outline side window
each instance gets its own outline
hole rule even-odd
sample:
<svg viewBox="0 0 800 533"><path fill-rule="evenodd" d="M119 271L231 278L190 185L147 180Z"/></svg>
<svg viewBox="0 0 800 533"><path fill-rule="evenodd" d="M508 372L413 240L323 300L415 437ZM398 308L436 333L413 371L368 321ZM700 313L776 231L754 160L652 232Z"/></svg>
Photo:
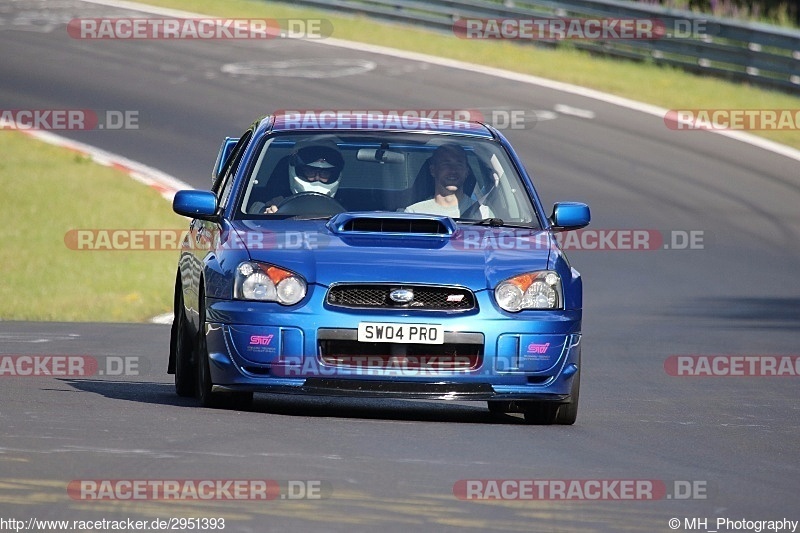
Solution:
<svg viewBox="0 0 800 533"><path fill-rule="evenodd" d="M225 164L218 180L213 186L212 191L218 194L220 206L225 206L229 198L234 180L234 177L246 148L252 136L252 130L248 130L241 137L239 141L232 151L228 161Z"/></svg>

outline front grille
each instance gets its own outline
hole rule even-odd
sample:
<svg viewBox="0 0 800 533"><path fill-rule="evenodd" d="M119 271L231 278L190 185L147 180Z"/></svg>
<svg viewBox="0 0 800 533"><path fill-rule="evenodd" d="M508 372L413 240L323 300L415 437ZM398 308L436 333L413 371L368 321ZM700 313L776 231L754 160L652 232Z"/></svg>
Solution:
<svg viewBox="0 0 800 533"><path fill-rule="evenodd" d="M480 367L483 360L483 346L484 338L482 333L471 333L446 331L444 335L444 344L410 344L379 342L358 342L358 334L357 330L337 329L319 329L317 333L317 352L323 364L344 368L378 369L389 370L398 369L453 370L474 370Z"/></svg>
<svg viewBox="0 0 800 533"><path fill-rule="evenodd" d="M482 345L465 345L460 347L435 345L413 345L403 346L403 355L388 355L397 347L377 342L365 347L356 345L351 341L320 341L320 358L323 364L342 368L365 369L374 369L390 371L411 369L437 371L457 371L474 370L480 366L482 359L481 353Z"/></svg>
<svg viewBox="0 0 800 533"><path fill-rule="evenodd" d="M334 306L355 308L390 309L395 308L421 310L472 310L475 306L475 296L470 290L458 287L436 286L348 284L349 285L336 285L330 288L326 300L328 304ZM395 302L390 296L393 292L402 289L413 291L413 299L407 302Z"/></svg>
<svg viewBox="0 0 800 533"><path fill-rule="evenodd" d="M357 330L339 329L319 329L318 334L318 355L322 364L343 368L377 369L392 370L419 369L437 371L456 371L475 370L482 365L484 346L484 337L482 333L464 332L445 332L444 344L417 344L358 342L357 337Z"/></svg>

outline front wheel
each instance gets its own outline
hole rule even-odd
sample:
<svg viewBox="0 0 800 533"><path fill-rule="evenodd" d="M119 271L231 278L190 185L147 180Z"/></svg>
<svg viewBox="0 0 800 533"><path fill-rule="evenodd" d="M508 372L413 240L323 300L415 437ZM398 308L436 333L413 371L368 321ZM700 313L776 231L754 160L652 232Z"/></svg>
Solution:
<svg viewBox="0 0 800 533"><path fill-rule="evenodd" d="M580 392L580 377L581 371L579 370L575 375L571 392L570 402L560 406L556 415L555 424L570 425L574 424L577 418Z"/></svg>
<svg viewBox="0 0 800 533"><path fill-rule="evenodd" d="M178 396L185 397L192 397L195 393L195 383L196 379L195 368L192 362L192 340L187 328L182 293L179 287L176 296L174 318L171 333L171 341L174 352L175 366L175 389Z"/></svg>
<svg viewBox="0 0 800 533"><path fill-rule="evenodd" d="M199 327L195 344L197 368L197 377L195 395L200 406L214 408L228 408L245 409L252 403L253 393L246 392L222 393L213 391L213 385L210 370L205 330L205 302L201 293L199 309L200 313Z"/></svg>
<svg viewBox="0 0 800 533"><path fill-rule="evenodd" d="M489 411L493 414L504 414L512 411L511 407L510 402L506 401L501 401L491 400L487 402Z"/></svg>
<svg viewBox="0 0 800 533"><path fill-rule="evenodd" d="M539 425L548 425L552 424L567 425L573 425L577 418L580 390L580 369L573 379L573 383L570 395L570 402L562 404L556 404L549 402L537 402L533 401L526 405L524 409L524 416L525 420L528 424Z"/></svg>

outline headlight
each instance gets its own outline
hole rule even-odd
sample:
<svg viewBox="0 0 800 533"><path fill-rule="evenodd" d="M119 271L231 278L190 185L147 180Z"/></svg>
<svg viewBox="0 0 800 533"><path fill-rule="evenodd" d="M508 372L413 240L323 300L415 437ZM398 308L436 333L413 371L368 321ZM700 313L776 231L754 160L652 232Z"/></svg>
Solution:
<svg viewBox="0 0 800 533"><path fill-rule="evenodd" d="M501 282L495 289L495 298L499 306L503 309L510 312L517 312L524 309L563 309L563 299L560 275L553 271L539 271L519 275Z"/></svg>
<svg viewBox="0 0 800 533"><path fill-rule="evenodd" d="M249 261L241 263L237 268L234 290L234 297L240 299L277 302L283 305L294 305L304 298L307 286L305 280L297 274L272 265L265 264Z"/></svg>

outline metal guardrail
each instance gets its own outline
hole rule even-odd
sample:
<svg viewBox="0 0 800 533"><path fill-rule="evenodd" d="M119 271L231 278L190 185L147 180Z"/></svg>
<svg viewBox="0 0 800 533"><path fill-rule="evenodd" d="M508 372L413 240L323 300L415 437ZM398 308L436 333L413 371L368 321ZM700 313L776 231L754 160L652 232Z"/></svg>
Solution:
<svg viewBox="0 0 800 533"><path fill-rule="evenodd" d="M565 45L605 55L674 66L693 72L714 75L800 94L800 31L786 28L778 28L763 24L740 22L706 16L686 11L671 10L649 5L615 0L363 0L290 0L290 3L361 15L455 33L454 25L464 25L467 19L536 19L630 19L655 21L665 33L653 39L530 39L517 41L552 47Z"/></svg>

